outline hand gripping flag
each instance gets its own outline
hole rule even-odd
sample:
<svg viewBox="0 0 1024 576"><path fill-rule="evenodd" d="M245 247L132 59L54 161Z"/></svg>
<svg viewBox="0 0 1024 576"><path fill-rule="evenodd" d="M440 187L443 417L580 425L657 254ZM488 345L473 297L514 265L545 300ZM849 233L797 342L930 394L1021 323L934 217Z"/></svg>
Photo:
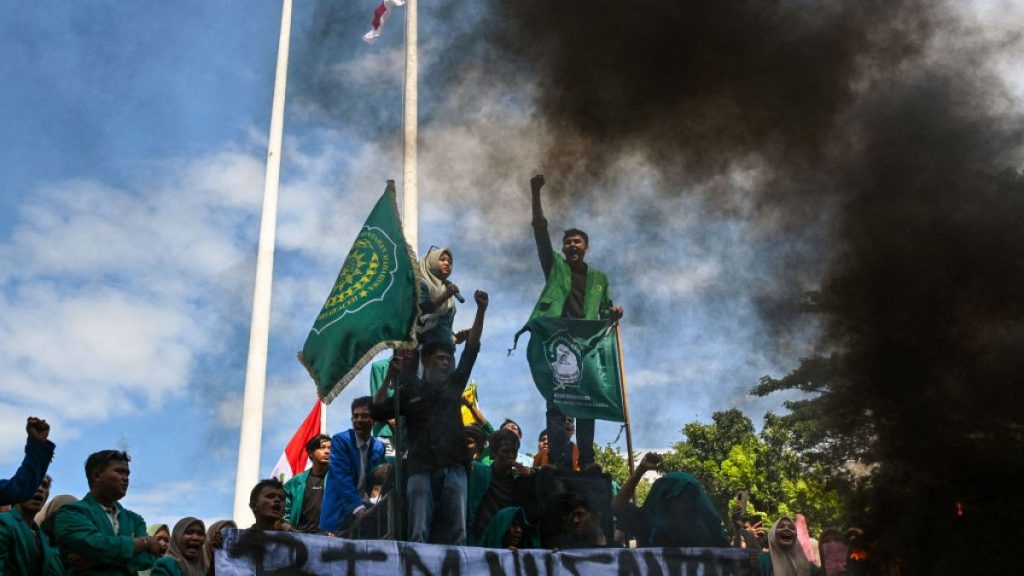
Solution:
<svg viewBox="0 0 1024 576"><path fill-rule="evenodd" d="M537 317L530 320L516 336L516 341L523 332L529 331L531 335L527 350L527 357L536 386L545 399L556 406L567 416L625 422L617 348L618 344L613 320L583 320L553 317Z"/></svg>
<svg viewBox="0 0 1024 576"><path fill-rule="evenodd" d="M314 379L320 397L326 402L331 402L377 353L388 348L414 348L415 342L413 330L417 312L419 284L415 256L405 241L395 202L394 181L389 181L386 191L375 206L349 252L327 299L316 319L298 357Z"/></svg>
<svg viewBox="0 0 1024 576"><path fill-rule="evenodd" d="M379 6L375 9L373 18L371 22L372 29L363 36L363 40L370 45L382 34L382 29L390 14L394 7L405 5L405 0L383 0Z"/></svg>
<svg viewBox="0 0 1024 576"><path fill-rule="evenodd" d="M312 465L307 455L306 446L314 437L321 433L321 403L318 399L313 408L289 442L276 465L272 471L271 476L285 482Z"/></svg>

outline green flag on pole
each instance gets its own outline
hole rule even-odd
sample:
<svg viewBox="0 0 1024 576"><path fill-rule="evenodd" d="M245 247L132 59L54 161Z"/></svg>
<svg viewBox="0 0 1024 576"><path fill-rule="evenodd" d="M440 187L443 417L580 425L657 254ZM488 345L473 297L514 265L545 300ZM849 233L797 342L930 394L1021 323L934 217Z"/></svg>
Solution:
<svg viewBox="0 0 1024 576"><path fill-rule="evenodd" d="M414 255L405 240L397 209L393 182L389 181L385 192L375 206L348 253L328 298L319 313L298 357L314 379L320 397L326 402L332 401L377 353L387 348L411 348L415 346L414 327L417 310L419 284Z"/></svg>
<svg viewBox="0 0 1024 576"><path fill-rule="evenodd" d="M567 416L625 422L618 361L617 340L613 320L583 320L553 317L537 317L530 320L515 338L528 330L531 334L527 350L527 357L536 386L545 399L556 406Z"/></svg>

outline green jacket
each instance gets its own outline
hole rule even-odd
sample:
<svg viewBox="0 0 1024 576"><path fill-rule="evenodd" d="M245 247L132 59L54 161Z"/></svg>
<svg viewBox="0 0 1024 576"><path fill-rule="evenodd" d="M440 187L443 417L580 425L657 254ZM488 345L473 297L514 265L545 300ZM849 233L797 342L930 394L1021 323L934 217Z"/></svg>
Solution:
<svg viewBox="0 0 1024 576"><path fill-rule="evenodd" d="M480 462L473 462L468 479L467 500L467 519L466 526L468 531L474 524L477 510L488 490L492 476L492 470L491 466Z"/></svg>
<svg viewBox="0 0 1024 576"><path fill-rule="evenodd" d="M487 548L503 548L502 541L508 529L514 521L518 520L524 531L524 537L519 544L518 549L540 548L540 542L526 519L523 507L508 507L500 510L494 516L476 545Z"/></svg>
<svg viewBox="0 0 1024 576"><path fill-rule="evenodd" d="M30 576L40 574L47 576L58 576L64 574L58 551L50 545L48 537L40 532L39 526L30 526L16 509L0 515L0 574L7 576Z"/></svg>
<svg viewBox="0 0 1024 576"><path fill-rule="evenodd" d="M761 552L757 558L757 569L756 576L773 576L773 566L770 553L768 552ZM821 576L822 572L821 568L811 564L810 567L810 576ZM797 542L795 545L800 546Z"/></svg>
<svg viewBox="0 0 1024 576"><path fill-rule="evenodd" d="M304 496L306 483L310 470L306 470L288 480L284 485L285 491L285 511L284 520L293 527L297 527L300 517L304 500ZM329 473L324 475L324 488L326 491L326 485L328 481Z"/></svg>
<svg viewBox="0 0 1024 576"><path fill-rule="evenodd" d="M95 567L85 570L68 570L68 574L87 574L93 576L135 576L137 572L150 569L156 558L148 552L132 553L134 538L147 536L146 525L142 517L117 503L119 526L118 534L114 533L112 525L103 508L91 495L87 494L82 500L64 505L57 513L55 519L56 539L64 557L73 552Z"/></svg>
<svg viewBox="0 0 1024 576"><path fill-rule="evenodd" d="M168 555L164 555L157 560L149 576L185 576L185 574L172 556Z"/></svg>
<svg viewBox="0 0 1024 576"><path fill-rule="evenodd" d="M572 282L572 272L569 266L560 254L554 254L549 274L544 288L531 314L530 319L537 317L561 317L566 299L570 294ZM588 266L586 287L584 301L584 319L596 320L606 316L612 304L607 277L592 266Z"/></svg>

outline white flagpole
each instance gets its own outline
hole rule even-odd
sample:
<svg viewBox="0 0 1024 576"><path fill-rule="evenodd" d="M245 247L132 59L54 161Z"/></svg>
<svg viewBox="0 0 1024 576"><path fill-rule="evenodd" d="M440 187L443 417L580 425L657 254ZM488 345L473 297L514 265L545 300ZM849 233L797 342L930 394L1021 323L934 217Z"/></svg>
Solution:
<svg viewBox="0 0 1024 576"><path fill-rule="evenodd" d="M259 480L260 456L268 344L278 196L291 20L292 0L283 0L281 25L270 129L264 193L250 333L233 512L233 518L240 527L247 527L255 520L248 504L250 490Z"/></svg>
<svg viewBox="0 0 1024 576"><path fill-rule="evenodd" d="M417 164L418 100L418 61L417 46L418 40L417 19L417 10L418 0L406 0L406 48L403 119L404 128L403 167L403 226L406 238L414 253L418 255L418 209Z"/></svg>

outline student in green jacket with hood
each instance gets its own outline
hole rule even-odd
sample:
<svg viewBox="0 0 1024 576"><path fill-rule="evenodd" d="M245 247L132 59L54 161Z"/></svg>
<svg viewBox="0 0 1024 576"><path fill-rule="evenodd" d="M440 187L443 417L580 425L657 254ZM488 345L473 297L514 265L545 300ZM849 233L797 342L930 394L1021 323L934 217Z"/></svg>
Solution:
<svg viewBox="0 0 1024 576"><path fill-rule="evenodd" d="M487 548L525 549L535 549L540 548L539 540L533 527L528 523L522 507L508 507L500 510L493 516L478 543L479 546Z"/></svg>
<svg viewBox="0 0 1024 576"><path fill-rule="evenodd" d="M135 576L137 572L150 569L162 547L157 539L148 535L145 522L141 516L121 506L118 501L125 496L130 481L129 455L123 451L105 450L90 455L84 465L90 491L79 501L65 505L56 513L55 530L62 556L68 558L71 566L67 574L88 574L92 576Z"/></svg>
<svg viewBox="0 0 1024 576"><path fill-rule="evenodd" d="M0 574L7 576L58 576L64 574L58 550L51 546L48 539L33 518L42 508L48 497L51 480L49 476L45 476L32 498L24 502L16 504L13 509L0 515Z"/></svg>
<svg viewBox="0 0 1024 576"><path fill-rule="evenodd" d="M536 175L530 180L532 196L532 222L538 253L546 283L530 317L557 317L595 320L608 318L618 320L624 312L621 307L613 306L606 275L583 262L589 248L589 238L585 231L574 228L564 231L560 256L554 253L542 208L540 192L545 183L543 175ZM547 429L549 433L549 462L566 470L572 470L570 439L565 433L565 415L552 403L547 408ZM580 454L578 464L580 468L594 462L593 444L595 428L594 419L577 419L576 435Z"/></svg>

